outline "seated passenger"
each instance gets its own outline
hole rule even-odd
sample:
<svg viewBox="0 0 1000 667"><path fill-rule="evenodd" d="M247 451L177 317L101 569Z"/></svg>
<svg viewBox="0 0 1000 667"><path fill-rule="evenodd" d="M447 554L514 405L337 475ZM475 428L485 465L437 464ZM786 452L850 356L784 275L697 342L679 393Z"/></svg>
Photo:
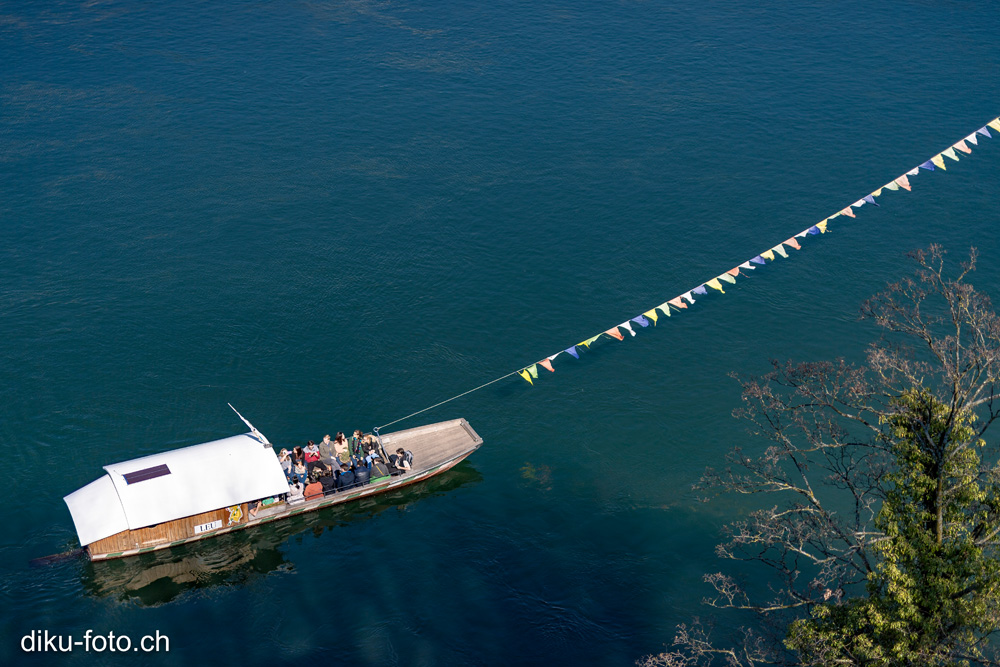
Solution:
<svg viewBox="0 0 1000 667"><path fill-rule="evenodd" d="M337 477L331 472L324 472L320 479L321 484L323 489L324 495L329 495L336 492Z"/></svg>
<svg viewBox="0 0 1000 667"><path fill-rule="evenodd" d="M320 460L324 462L328 469L332 469L335 457L330 435L326 434L319 445L318 445L320 453Z"/></svg>
<svg viewBox="0 0 1000 667"><path fill-rule="evenodd" d="M323 488L317 477L313 477L311 483L306 486L304 490L304 496L307 501L324 496L323 495Z"/></svg>
<svg viewBox="0 0 1000 667"><path fill-rule="evenodd" d="M298 483L304 486L305 485L308 472L304 461L296 461L292 470L292 478L296 479Z"/></svg>
<svg viewBox="0 0 1000 667"><path fill-rule="evenodd" d="M310 440L304 450L304 456L308 471L310 476L318 466L326 467L320 460L320 452L318 447L314 442Z"/></svg>
<svg viewBox="0 0 1000 667"><path fill-rule="evenodd" d="M344 491L352 488L355 486L356 480L355 474L347 464L341 464L341 470L337 478L336 486L338 491Z"/></svg>
<svg viewBox="0 0 1000 667"><path fill-rule="evenodd" d="M251 518L255 518L258 512L263 506L263 499L260 499L247 505L252 508L249 511Z"/></svg>
<svg viewBox="0 0 1000 667"><path fill-rule="evenodd" d="M289 490L287 500L289 504L302 501L304 497L304 488L298 478L293 478L292 482L289 486Z"/></svg>
<svg viewBox="0 0 1000 667"><path fill-rule="evenodd" d="M365 453L363 449L366 439L361 430L355 430L353 435L350 439L350 450L353 457L357 458L361 458Z"/></svg>
<svg viewBox="0 0 1000 667"><path fill-rule="evenodd" d="M295 446L292 451L291 454L293 465L300 461L305 462L305 458L303 449L299 446Z"/></svg>
<svg viewBox="0 0 1000 667"><path fill-rule="evenodd" d="M412 460L412 454L409 454L409 460L408 460L406 451L402 448L398 448L395 453L389 457L391 466L392 466L401 473L409 472L412 468L411 467L410 460Z"/></svg>
<svg viewBox="0 0 1000 667"><path fill-rule="evenodd" d="M339 459L339 463L350 465L351 459L350 449L346 439L342 432L338 432L336 438L333 442L336 457Z"/></svg>
<svg viewBox="0 0 1000 667"><path fill-rule="evenodd" d="M278 459L287 479L290 480L291 477L292 461L289 451L283 447L280 451Z"/></svg>
<svg viewBox="0 0 1000 667"><path fill-rule="evenodd" d="M367 463L363 460L359 460L356 464L354 468L355 477L357 486L361 486L367 484L370 479L370 471Z"/></svg>
<svg viewBox="0 0 1000 667"><path fill-rule="evenodd" d="M380 454L378 448L376 444L370 444L367 450L367 453L364 459L366 463L370 465L375 459L380 458Z"/></svg>
<svg viewBox="0 0 1000 667"><path fill-rule="evenodd" d="M390 471L386 463L376 456L372 460L371 465L369 469L370 473L370 481L374 483L390 476Z"/></svg>

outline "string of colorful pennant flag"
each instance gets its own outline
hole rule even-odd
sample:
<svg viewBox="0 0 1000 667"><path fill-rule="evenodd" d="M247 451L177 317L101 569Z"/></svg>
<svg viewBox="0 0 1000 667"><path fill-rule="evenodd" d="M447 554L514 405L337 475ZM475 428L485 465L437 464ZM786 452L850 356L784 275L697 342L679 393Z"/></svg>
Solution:
<svg viewBox="0 0 1000 667"><path fill-rule="evenodd" d="M916 176L922 171L947 170L945 157L953 161L959 161L958 151L968 154L972 152L970 145L978 145L980 137L991 138L990 129L1000 133L1000 116L924 162L906 172L846 207L744 262L685 292L597 334L521 369L502 376L468 391L380 427L381 429L419 414L476 391L513 375L518 375L531 384L539 377L539 366L550 372L555 372L553 361L564 353L579 360L581 349L589 349L592 344L606 336L620 341L624 340L623 329L632 337L636 336L636 327L643 328L649 327L651 322L655 326L660 316L668 317L687 309L696 302L695 297L707 295L709 289L725 294L724 283L735 284L737 278L768 262L774 262L778 256L788 258L787 248L802 250L799 240L826 233L829 221L841 216L856 218L855 210L867 204L879 206L876 200L886 190L897 191L901 188L911 192L910 177Z"/></svg>
<svg viewBox="0 0 1000 667"><path fill-rule="evenodd" d="M970 144L978 145L979 137L992 138L988 128L1000 133L1000 116L921 164L911 169L841 210L731 269L663 303L564 350L549 356L519 371L519 375L531 384L538 378L538 366L554 373L553 361L563 353L578 359L580 348L589 348L591 344L605 336L621 341L625 339L622 329L634 337L637 333L633 325L646 329L652 320L654 327L659 317L657 311L668 317L687 308L695 303L695 295L706 295L709 288L725 294L723 283L736 284L736 278L760 265L775 261L776 256L788 257L786 246L801 251L801 245L797 239L825 233L829 221L839 216L856 217L854 210L867 204L880 205L875 201L886 190L897 191L901 188L911 192L909 177L918 175L921 169L931 171L938 169L946 170L945 156L955 162L960 160L956 151L971 154Z"/></svg>

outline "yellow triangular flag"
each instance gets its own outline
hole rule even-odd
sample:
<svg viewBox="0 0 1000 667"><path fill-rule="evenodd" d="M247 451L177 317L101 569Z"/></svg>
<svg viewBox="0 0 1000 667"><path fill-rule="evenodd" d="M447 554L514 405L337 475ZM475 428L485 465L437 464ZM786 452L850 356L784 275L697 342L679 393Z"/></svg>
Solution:
<svg viewBox="0 0 1000 667"><path fill-rule="evenodd" d="M939 154L931 158L932 163L937 167L943 170L946 170L946 166L943 158L941 154Z"/></svg>
<svg viewBox="0 0 1000 667"><path fill-rule="evenodd" d="M882 188L880 188L878 189L872 193L871 192L872 196L876 197L880 196L882 192Z"/></svg>
<svg viewBox="0 0 1000 667"><path fill-rule="evenodd" d="M522 378L529 382L529 384L533 385L533 382L530 375L528 374L527 370L523 370L519 372L519 374Z"/></svg>
<svg viewBox="0 0 1000 667"><path fill-rule="evenodd" d="M723 293L725 293L721 285L721 284L717 278L713 278L713 279L704 284L711 287Z"/></svg>
<svg viewBox="0 0 1000 667"><path fill-rule="evenodd" d="M890 190L896 191L899 189L899 185L894 181L889 183L888 183L883 187Z"/></svg>
<svg viewBox="0 0 1000 667"><path fill-rule="evenodd" d="M950 158L955 161L960 161L955 151L954 147L949 147L948 149L942 152L942 154Z"/></svg>
<svg viewBox="0 0 1000 667"><path fill-rule="evenodd" d="M727 282L734 284L736 283L736 279L731 274L726 273L718 276L718 278Z"/></svg>
<svg viewBox="0 0 1000 667"><path fill-rule="evenodd" d="M580 343L579 344L579 345L583 345L589 348L589 345L593 343L595 341L600 337L600 333L598 335L590 338Z"/></svg>
<svg viewBox="0 0 1000 667"><path fill-rule="evenodd" d="M537 364L534 364L527 369L527 370L531 377L537 379L538 377Z"/></svg>
<svg viewBox="0 0 1000 667"><path fill-rule="evenodd" d="M821 233L826 233L827 229L827 220L817 223L816 227L820 230Z"/></svg>
<svg viewBox="0 0 1000 667"><path fill-rule="evenodd" d="M768 250L762 253L761 252L761 256L769 260L774 261L774 254L772 250Z"/></svg>
<svg viewBox="0 0 1000 667"><path fill-rule="evenodd" d="M658 317L655 308L650 310L643 313L643 315L650 319L654 322L655 327Z"/></svg>
<svg viewBox="0 0 1000 667"><path fill-rule="evenodd" d="M1000 132L1000 117L988 122L988 126L999 132Z"/></svg>
<svg viewBox="0 0 1000 667"><path fill-rule="evenodd" d="M786 259L788 256L782 244L779 244L773 248L773 250Z"/></svg>

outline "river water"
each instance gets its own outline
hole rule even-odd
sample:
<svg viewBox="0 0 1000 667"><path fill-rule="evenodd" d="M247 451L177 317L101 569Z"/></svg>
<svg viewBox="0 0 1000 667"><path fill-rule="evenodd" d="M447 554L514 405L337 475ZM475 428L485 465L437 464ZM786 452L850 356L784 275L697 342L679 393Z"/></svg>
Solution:
<svg viewBox="0 0 1000 667"><path fill-rule="evenodd" d="M676 625L707 614L702 574L724 567L713 555L721 526L747 508L738 498L700 503L690 486L733 445L759 446L730 415L740 399L730 372L764 372L770 359L859 359L878 332L856 317L861 300L910 269L903 253L939 241L957 258L976 244L982 255L973 283L991 292L999 278L1000 137L984 139L957 164L911 178L913 192L889 192L791 254L624 341L602 340L575 360L564 354L532 386L515 376L391 428L466 417L486 442L467 462L430 483L388 497L136 559L93 564L78 559L32 567L30 560L79 546L62 497L103 474L101 465L243 432L230 401L277 445L290 446L334 432L381 425L542 359L700 284L837 211L973 131L1000 114L1000 17L987 3L906 1L866 2L411 2L53 2L0 4L0 443L4 447L0 660L4 664L122 664L112 653L25 654L19 644L27 633L168 635L171 650L142 656L148 663L269 665L327 661L359 665L628 664L670 642ZM207 486L226 471L204 470ZM738 620L718 617L723 634Z"/></svg>

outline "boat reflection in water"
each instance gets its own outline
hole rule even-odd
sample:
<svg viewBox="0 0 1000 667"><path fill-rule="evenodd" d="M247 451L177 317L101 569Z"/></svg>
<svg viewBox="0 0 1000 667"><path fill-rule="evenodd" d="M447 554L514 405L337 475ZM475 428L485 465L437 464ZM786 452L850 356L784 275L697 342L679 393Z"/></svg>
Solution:
<svg viewBox="0 0 1000 667"><path fill-rule="evenodd" d="M168 603L187 591L222 586L240 586L262 575L291 569L293 565L285 557L281 547L291 537L310 531L318 535L324 530L367 519L391 508L404 508L424 498L439 495L482 480L481 474L466 461L430 479L400 489L376 495L358 502L335 506L260 526L253 530L240 531L220 536L213 540L194 542L129 558L100 561L81 560L85 593L95 597L112 597L122 601L136 602L143 606L154 606Z"/></svg>

